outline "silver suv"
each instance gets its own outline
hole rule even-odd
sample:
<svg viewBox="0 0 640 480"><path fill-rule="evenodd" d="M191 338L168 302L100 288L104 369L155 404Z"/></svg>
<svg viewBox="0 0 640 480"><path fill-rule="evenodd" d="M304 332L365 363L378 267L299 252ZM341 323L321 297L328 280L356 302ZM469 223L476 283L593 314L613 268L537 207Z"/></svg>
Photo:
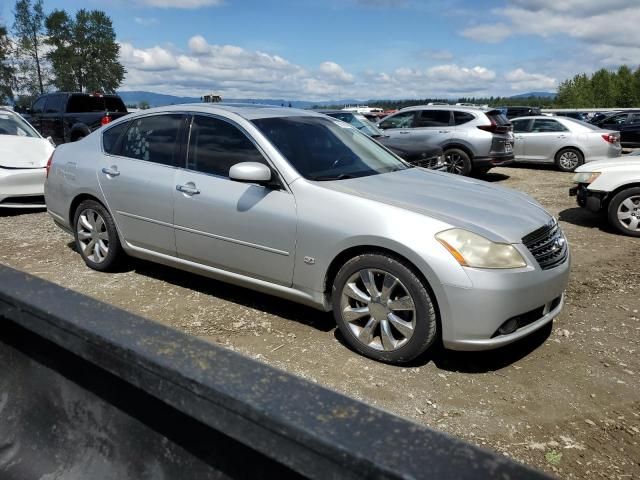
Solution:
<svg viewBox="0 0 640 480"><path fill-rule="evenodd" d="M453 106L426 106L408 107L386 117L377 124L388 136L399 140L406 139L415 144L416 138L423 139L426 144L439 145L444 151L448 172L464 175L481 174L496 166L505 166L514 160L512 126L500 110L491 110L475 107Z"/></svg>
<svg viewBox="0 0 640 480"><path fill-rule="evenodd" d="M517 191L409 165L351 125L327 116L290 108L190 105L148 110L122 118L78 142L58 146L49 167L45 190L47 208L56 223L74 236L77 250L90 268L107 271L127 254L263 291L332 313L346 341L359 353L387 362L406 362L421 354L438 338L449 348L478 350L498 347L517 340L550 322L560 311L569 274L569 250L556 221L533 199Z"/></svg>

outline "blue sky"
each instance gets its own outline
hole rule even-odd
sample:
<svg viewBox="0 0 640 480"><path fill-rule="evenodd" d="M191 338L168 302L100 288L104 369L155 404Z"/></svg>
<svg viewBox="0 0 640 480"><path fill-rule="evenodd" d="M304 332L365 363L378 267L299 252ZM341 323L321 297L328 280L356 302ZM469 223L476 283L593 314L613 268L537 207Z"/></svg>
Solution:
<svg viewBox="0 0 640 480"><path fill-rule="evenodd" d="M272 98L322 100L345 98L407 98L509 95L535 90L553 91L559 82L576 73L589 72L601 67L613 68L622 63L640 65L640 0L281 0L66 0L43 0L47 12L59 7L74 12L81 7L105 10L112 19L121 48L121 59L128 71L122 90L149 90L161 93L198 96L213 91L227 98ZM0 0L0 20L11 25L13 1Z"/></svg>

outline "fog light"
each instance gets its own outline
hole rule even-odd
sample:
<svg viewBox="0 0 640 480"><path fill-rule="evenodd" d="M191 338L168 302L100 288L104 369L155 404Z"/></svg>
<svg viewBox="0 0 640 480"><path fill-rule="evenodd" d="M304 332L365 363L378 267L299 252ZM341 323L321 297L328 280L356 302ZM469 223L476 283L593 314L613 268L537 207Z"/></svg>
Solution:
<svg viewBox="0 0 640 480"><path fill-rule="evenodd" d="M520 317L515 317L514 318L507 320L498 330L499 335L504 335L512 333L518 328Z"/></svg>

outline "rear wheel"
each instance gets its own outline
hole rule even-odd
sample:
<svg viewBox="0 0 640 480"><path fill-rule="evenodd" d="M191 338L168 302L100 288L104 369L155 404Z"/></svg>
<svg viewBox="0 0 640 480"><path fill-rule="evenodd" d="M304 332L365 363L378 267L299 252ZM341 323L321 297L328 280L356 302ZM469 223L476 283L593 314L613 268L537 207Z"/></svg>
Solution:
<svg viewBox="0 0 640 480"><path fill-rule="evenodd" d="M74 231L76 248L89 268L100 271L108 271L114 269L123 255L114 221L108 211L99 203L93 200L84 200L77 208L74 217Z"/></svg>
<svg viewBox="0 0 640 480"><path fill-rule="evenodd" d="M445 151L444 154L445 163L447 172L460 175L469 175L472 169L472 164L470 156L463 150L456 148L452 148Z"/></svg>
<svg viewBox="0 0 640 480"><path fill-rule="evenodd" d="M557 167L562 171L567 172L573 172L576 168L584 163L584 158L581 152L575 149L571 148L567 148L559 151L556 155L555 159Z"/></svg>
<svg viewBox="0 0 640 480"><path fill-rule="evenodd" d="M411 361L427 350L435 340L437 329L437 320L431 295L423 283L408 265L389 256L378 254L364 254L349 260L339 271L334 282L332 296L334 317L341 332L346 340L353 349L367 357L380 361L399 364Z"/></svg>
<svg viewBox="0 0 640 480"><path fill-rule="evenodd" d="M631 236L640 237L640 187L634 187L622 191L618 193L611 199L608 209L608 217L610 224L622 233Z"/></svg>

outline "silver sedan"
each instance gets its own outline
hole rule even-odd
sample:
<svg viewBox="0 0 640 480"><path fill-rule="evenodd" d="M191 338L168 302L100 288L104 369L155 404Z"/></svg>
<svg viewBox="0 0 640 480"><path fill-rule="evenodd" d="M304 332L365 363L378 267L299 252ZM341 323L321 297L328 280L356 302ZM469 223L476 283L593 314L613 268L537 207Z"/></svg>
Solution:
<svg viewBox="0 0 640 480"><path fill-rule="evenodd" d="M559 170L569 172L586 162L594 161L621 156L620 133L612 130L604 130L585 122L566 117L530 116L512 120L514 135L514 151L516 163L538 163L555 164Z"/></svg>
<svg viewBox="0 0 640 480"><path fill-rule="evenodd" d="M352 126L325 116L297 109L211 105L187 105L148 110L118 120L78 142L60 146L55 153L45 188L47 208L56 223L74 236L77 248L88 267L103 271L111 269L127 254L269 293L331 312L347 342L358 352L381 361L400 363L412 360L440 340L449 348L475 350L499 347L523 337L549 323L560 312L569 274L569 248L557 222L535 200L521 193L479 181L410 166Z"/></svg>

